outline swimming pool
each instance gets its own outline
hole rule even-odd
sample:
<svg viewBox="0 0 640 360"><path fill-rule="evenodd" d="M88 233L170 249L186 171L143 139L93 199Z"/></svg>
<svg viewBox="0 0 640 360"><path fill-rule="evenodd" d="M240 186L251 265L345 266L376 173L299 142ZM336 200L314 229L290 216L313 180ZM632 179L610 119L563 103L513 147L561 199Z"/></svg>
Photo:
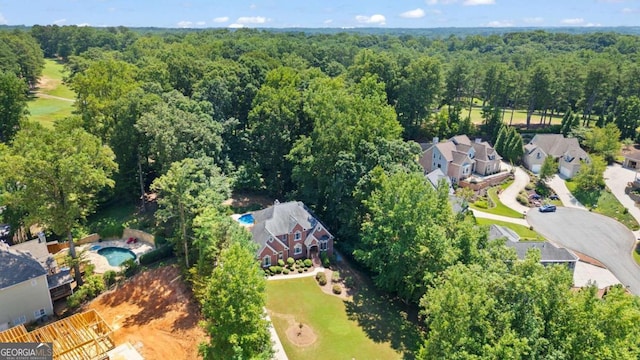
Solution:
<svg viewBox="0 0 640 360"><path fill-rule="evenodd" d="M243 215L238 218L238 222L242 225L253 225L254 223L254 219L252 214L248 213Z"/></svg>
<svg viewBox="0 0 640 360"><path fill-rule="evenodd" d="M96 251L102 249L102 246L98 245L93 245L88 249L91 251Z"/></svg>
<svg viewBox="0 0 640 360"><path fill-rule="evenodd" d="M111 266L119 266L127 260L132 259L136 259L136 255L131 251L127 249L123 248L115 247L105 247L98 250L97 253L105 257Z"/></svg>

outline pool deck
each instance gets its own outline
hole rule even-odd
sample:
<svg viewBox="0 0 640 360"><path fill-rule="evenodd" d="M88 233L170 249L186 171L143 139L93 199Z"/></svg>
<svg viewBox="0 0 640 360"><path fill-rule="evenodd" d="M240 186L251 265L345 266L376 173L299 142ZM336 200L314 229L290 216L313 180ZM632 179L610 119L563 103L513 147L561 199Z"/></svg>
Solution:
<svg viewBox="0 0 640 360"><path fill-rule="evenodd" d="M82 245L77 247L78 251L85 251L86 259L95 265L95 273L101 274L109 270L120 271L120 267L115 267L110 265L105 257L97 253L97 250L90 250L91 247L97 245L102 248L107 247L116 247L128 249L134 253L137 258L146 253L154 250L153 245L139 240L135 243L127 244L126 240L104 240L101 242L94 242Z"/></svg>

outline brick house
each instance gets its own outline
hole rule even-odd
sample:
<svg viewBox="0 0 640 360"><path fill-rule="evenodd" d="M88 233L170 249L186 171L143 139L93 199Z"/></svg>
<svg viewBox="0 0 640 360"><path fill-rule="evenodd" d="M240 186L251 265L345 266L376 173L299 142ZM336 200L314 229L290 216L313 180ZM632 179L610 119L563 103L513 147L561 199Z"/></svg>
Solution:
<svg viewBox="0 0 640 360"><path fill-rule="evenodd" d="M330 257L333 252L333 236L302 202L295 201L283 203L276 201L273 206L251 213L255 222L251 229L253 239L259 246L257 256L263 267L276 266L279 259L285 260L289 257L296 259L313 258L318 256L320 252L326 252Z"/></svg>

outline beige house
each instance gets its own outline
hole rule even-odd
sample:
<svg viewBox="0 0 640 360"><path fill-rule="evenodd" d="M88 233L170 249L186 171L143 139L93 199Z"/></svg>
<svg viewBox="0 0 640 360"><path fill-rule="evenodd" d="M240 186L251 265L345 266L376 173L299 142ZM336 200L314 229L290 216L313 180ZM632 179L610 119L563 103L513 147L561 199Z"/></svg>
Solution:
<svg viewBox="0 0 640 360"><path fill-rule="evenodd" d="M419 161L426 175L439 168L450 179L452 183L456 183L469 177L473 174L484 176L494 174L500 172L501 168L501 157L489 144L478 139L472 142L466 135L458 135L445 142L439 142L438 138L434 138L432 144L423 144L424 151Z"/></svg>
<svg viewBox="0 0 640 360"><path fill-rule="evenodd" d="M7 244L0 242L0 331L22 324L34 322L42 317L53 314L53 308L48 285L47 272L43 266L29 253L10 248Z"/></svg>
<svg viewBox="0 0 640 360"><path fill-rule="evenodd" d="M538 134L524 147L523 164L530 170L535 173L539 173L546 157L551 156L558 161L558 169L561 175L567 178L571 178L575 176L579 170L582 161L589 161L588 155L580 146L576 138L566 138L560 134Z"/></svg>
<svg viewBox="0 0 640 360"><path fill-rule="evenodd" d="M633 149L626 151L623 152L624 159L623 166L624 167L637 170L638 169L640 169L640 150L636 148L633 148Z"/></svg>

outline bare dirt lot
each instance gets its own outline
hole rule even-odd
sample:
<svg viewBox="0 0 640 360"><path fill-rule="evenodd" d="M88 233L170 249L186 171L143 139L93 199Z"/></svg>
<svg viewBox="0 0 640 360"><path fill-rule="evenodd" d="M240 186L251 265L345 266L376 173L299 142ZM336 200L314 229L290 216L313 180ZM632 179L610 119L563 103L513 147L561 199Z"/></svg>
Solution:
<svg viewBox="0 0 640 360"><path fill-rule="evenodd" d="M117 288L102 295L89 304L88 308L97 310L114 331L113 335L116 346L126 342L131 343L145 359L169 359L174 360L199 358L197 352L198 344L206 339L205 332L197 325L200 318L199 309L189 290L184 283L176 266L166 266L141 273Z"/></svg>

